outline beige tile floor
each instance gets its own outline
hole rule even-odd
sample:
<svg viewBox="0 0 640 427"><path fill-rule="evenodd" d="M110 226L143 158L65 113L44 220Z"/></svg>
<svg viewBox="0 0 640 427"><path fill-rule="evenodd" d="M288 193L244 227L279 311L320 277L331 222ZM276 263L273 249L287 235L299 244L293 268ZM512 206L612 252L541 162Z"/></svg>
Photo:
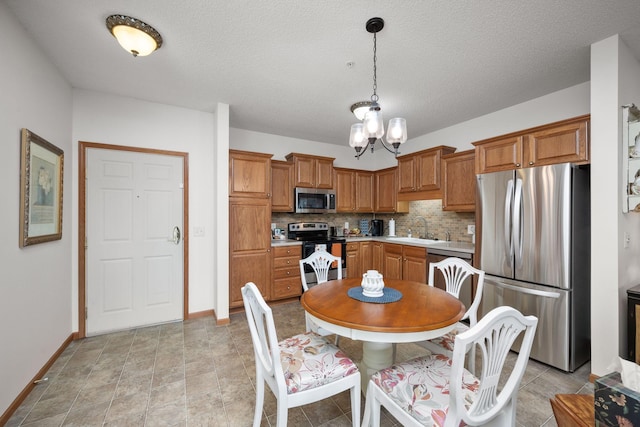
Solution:
<svg viewBox="0 0 640 427"><path fill-rule="evenodd" d="M8 422L9 426L251 426L255 398L254 389L255 369L252 346L244 313L231 315L231 324L217 327L211 317L142 328L88 338L71 343L47 374L48 381L38 384ZM517 415L517 426L556 426L548 399L558 393L593 393L593 386L588 382L589 364L570 375L530 360L519 393ZM350 426L350 405L348 392L336 397L289 411L289 426ZM304 312L297 302L272 307L279 339L304 331ZM275 425L275 397L267 391L262 426ZM356 360L362 356L362 343L343 338L339 345ZM423 349L413 344L398 345L398 361L425 353ZM397 425L394 419L383 412L383 426Z"/></svg>

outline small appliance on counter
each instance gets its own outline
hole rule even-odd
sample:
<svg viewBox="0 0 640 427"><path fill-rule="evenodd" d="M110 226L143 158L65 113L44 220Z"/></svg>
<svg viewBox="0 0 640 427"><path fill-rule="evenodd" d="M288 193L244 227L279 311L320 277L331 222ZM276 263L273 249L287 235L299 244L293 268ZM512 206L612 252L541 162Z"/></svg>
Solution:
<svg viewBox="0 0 640 427"><path fill-rule="evenodd" d="M370 231L372 236L382 236L384 231L383 220L379 219L372 219L370 223Z"/></svg>

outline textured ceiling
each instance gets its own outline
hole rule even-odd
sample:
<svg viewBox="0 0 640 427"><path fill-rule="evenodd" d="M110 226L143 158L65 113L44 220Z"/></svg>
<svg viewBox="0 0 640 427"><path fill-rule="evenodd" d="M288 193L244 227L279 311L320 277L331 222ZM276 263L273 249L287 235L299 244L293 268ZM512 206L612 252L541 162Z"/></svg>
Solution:
<svg viewBox="0 0 640 427"><path fill-rule="evenodd" d="M411 138L589 80L589 45L618 33L640 59L640 0L481 0L458 1L414 0L329 0L319 1L285 0L256 1L238 0L3 0L74 88L88 89L204 111L214 111L218 102L230 104L231 127L337 144L347 144L350 126L355 120L348 108L354 102L369 99L372 92L373 38L365 29L366 20L377 15L385 20L385 27L378 35L378 94L385 119L405 116ZM131 15L153 25L165 38L162 48L148 57L134 58L121 49L105 27L105 17L115 13Z"/></svg>

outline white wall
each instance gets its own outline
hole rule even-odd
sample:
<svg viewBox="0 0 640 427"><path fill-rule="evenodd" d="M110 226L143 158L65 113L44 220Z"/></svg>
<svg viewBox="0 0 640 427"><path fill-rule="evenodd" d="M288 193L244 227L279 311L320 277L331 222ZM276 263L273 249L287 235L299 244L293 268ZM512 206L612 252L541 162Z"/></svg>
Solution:
<svg viewBox="0 0 640 427"><path fill-rule="evenodd" d="M3 150L0 159L0 199L3 203L0 213L0 255L2 276L0 287L0 416L24 388L71 334L71 266L69 262L71 247L71 201L72 187L71 172L74 167L71 139L71 88L35 45L6 6L0 1L0 139ZM20 128L27 128L64 151L63 227L61 240L30 246L20 249L18 245L19 231Z"/></svg>
<svg viewBox="0 0 640 427"><path fill-rule="evenodd" d="M619 282L618 287L618 301L620 330L619 335L619 343L620 355L626 356L627 352L627 289L640 284L640 233L640 215L634 212L621 215L618 230L618 245L620 249L618 253ZM634 56L622 39L619 44L619 68L618 72L619 82L618 87L619 105L634 103L640 107L640 62ZM628 233L632 237L628 248L624 248L624 233ZM620 183L618 188L626 187L626 181ZM627 161L627 157L621 154L622 161ZM620 144L623 142L620 137Z"/></svg>
<svg viewBox="0 0 640 427"><path fill-rule="evenodd" d="M565 119L582 115L589 113L589 81L581 84L571 87L464 122L409 140L405 145L405 151L408 153L440 145L452 146L462 151L474 148L472 143L481 140Z"/></svg>
<svg viewBox="0 0 640 427"><path fill-rule="evenodd" d="M214 292L216 285L214 270L217 243L214 203L215 175L218 166L214 160L216 127L215 114L201 112L128 98L83 90L73 90L73 152L75 156L78 151L78 141L188 152L189 184L189 224L190 228L189 259L189 312L194 313L214 309ZM78 253L77 243L78 217L78 171L76 166L73 171L73 211L74 215L71 227L73 234L73 248L71 259L73 266L73 328L78 331L77 304L78 279L77 275ZM194 227L204 227L205 237L193 237Z"/></svg>
<svg viewBox="0 0 640 427"><path fill-rule="evenodd" d="M430 133L412 138L400 147L401 155L406 154L441 145L453 146L459 151L473 149L472 142L553 122L589 113L589 81L547 95ZM366 153L358 161L354 157L355 151L348 146L348 128L345 132L345 141L343 145L329 144L231 128L230 139L230 147L235 149L273 154L272 160L285 160L285 156L292 152L296 152L336 158L333 166L370 170L376 170L398 165L393 155L385 151L377 142L374 154ZM410 122L407 129L411 137Z"/></svg>
<svg viewBox="0 0 640 427"><path fill-rule="evenodd" d="M293 152L335 158L334 166L367 170L376 170L394 166L397 164L393 154L388 152L377 143L373 155L369 152L363 154L359 160L355 158L355 150L348 145L348 128L344 145L330 144L308 140L299 139L233 128L230 128L230 148L241 150L273 154L272 160L285 160L286 155ZM404 145L400 151L404 154Z"/></svg>
<svg viewBox="0 0 640 427"><path fill-rule="evenodd" d="M621 182L621 162L627 159L620 148L622 143L621 123L622 115L621 105L633 102L640 103L640 64L617 35L591 45L591 72L592 84L591 107L592 155L591 180L592 204L591 208L592 222L592 292L591 307L592 353L591 372L599 376L609 372L609 367L617 357L626 355L626 290L640 283L640 273L637 261L640 257L640 215L634 213L622 214ZM629 232L632 238L629 248L624 248L624 232Z"/></svg>

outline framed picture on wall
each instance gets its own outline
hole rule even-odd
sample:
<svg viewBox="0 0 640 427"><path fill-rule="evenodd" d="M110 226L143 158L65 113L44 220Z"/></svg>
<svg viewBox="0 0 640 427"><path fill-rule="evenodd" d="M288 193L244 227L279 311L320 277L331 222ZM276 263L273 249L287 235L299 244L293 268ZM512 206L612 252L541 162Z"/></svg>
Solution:
<svg viewBox="0 0 640 427"><path fill-rule="evenodd" d="M20 247L61 239L62 235L63 168L64 152L60 149L27 129L23 128L21 132L21 164L20 187Z"/></svg>

